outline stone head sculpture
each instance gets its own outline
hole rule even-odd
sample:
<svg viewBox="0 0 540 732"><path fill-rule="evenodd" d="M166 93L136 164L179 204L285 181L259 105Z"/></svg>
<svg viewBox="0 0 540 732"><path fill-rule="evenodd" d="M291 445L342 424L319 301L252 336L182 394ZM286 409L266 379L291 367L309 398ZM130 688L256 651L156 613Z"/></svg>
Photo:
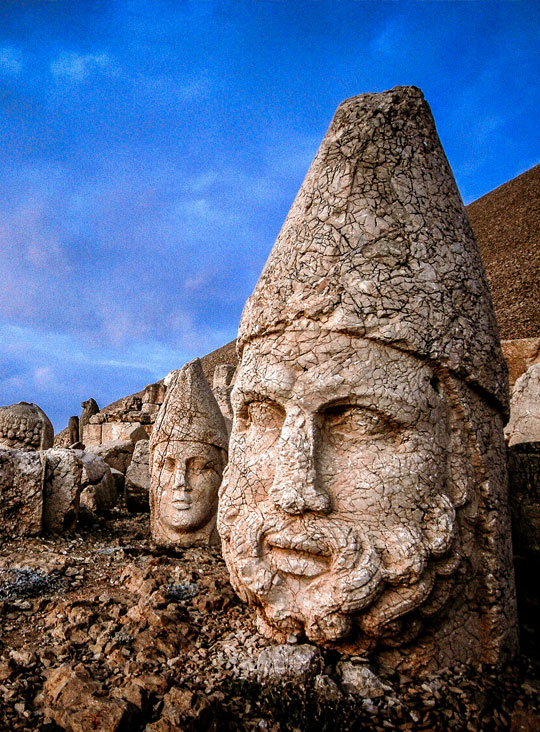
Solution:
<svg viewBox="0 0 540 732"><path fill-rule="evenodd" d="M234 415L228 465L220 493L218 527L233 585L241 597L255 606L261 631L281 642L291 635L368 657L381 667L423 669L480 659L493 663L516 645L502 427L507 410L506 373L484 272L463 205L422 92L412 86L348 99L339 107L276 242L254 292L244 307L238 338L240 363L232 395Z"/></svg>
<svg viewBox="0 0 540 732"><path fill-rule="evenodd" d="M155 422L150 441L150 500L152 537L157 544L167 547L214 543L218 538L215 530L218 490L227 458L228 434L223 417L206 378L199 360L195 359L180 370L172 373L169 378L166 395Z"/></svg>
<svg viewBox="0 0 540 732"><path fill-rule="evenodd" d="M43 410L34 403L20 402L9 406L0 407L0 444L15 448L31 450L44 450L52 447L54 438L54 430L51 422Z"/></svg>

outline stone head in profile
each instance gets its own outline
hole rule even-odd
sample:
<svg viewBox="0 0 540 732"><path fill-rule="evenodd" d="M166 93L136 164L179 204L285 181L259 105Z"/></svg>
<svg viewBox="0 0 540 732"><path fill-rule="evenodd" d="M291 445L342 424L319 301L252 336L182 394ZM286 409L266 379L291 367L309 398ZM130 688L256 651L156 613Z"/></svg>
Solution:
<svg viewBox="0 0 540 732"><path fill-rule="evenodd" d="M255 606L260 630L282 643L290 635L374 659L387 668L406 667L413 671L480 659L493 663L515 646L515 628L502 429L507 403L505 367L483 269L464 209L421 91L408 87L350 99L340 106L283 227L257 285L244 310L238 336L240 362L232 396L234 416L228 468L221 488L218 526L233 584L241 597Z"/></svg>
<svg viewBox="0 0 540 732"><path fill-rule="evenodd" d="M150 498L152 535L157 544L168 547L213 543L217 540L215 528L218 492L227 458L228 435L223 417L202 369L201 362L197 359L169 375L166 396L155 423L150 442Z"/></svg>

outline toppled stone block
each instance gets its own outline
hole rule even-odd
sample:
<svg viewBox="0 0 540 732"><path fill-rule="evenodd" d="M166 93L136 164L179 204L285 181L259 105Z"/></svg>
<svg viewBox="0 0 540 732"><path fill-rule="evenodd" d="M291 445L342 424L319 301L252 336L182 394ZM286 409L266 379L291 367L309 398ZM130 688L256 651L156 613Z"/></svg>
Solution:
<svg viewBox="0 0 540 732"><path fill-rule="evenodd" d="M42 529L44 466L41 453L35 451L23 450L0 446L0 535L5 537L24 536L31 536L39 534Z"/></svg>
<svg viewBox="0 0 540 732"><path fill-rule="evenodd" d="M112 442L106 442L99 445L92 445L87 448L87 451L99 456L112 468L125 474L132 460L134 448L134 444L132 440L117 440Z"/></svg>
<svg viewBox="0 0 540 732"><path fill-rule="evenodd" d="M258 681L262 684L291 682L297 684L301 684L315 678L322 671L323 663L320 650L313 645L303 644L298 645L290 644L284 644L266 648L260 654L257 661L256 672Z"/></svg>
<svg viewBox="0 0 540 732"><path fill-rule="evenodd" d="M80 502L80 496L83 486L82 482L83 464L74 451L66 448L53 448L43 452L43 459L45 463L45 473L43 503L43 530L52 533L60 533L73 529L76 525L78 517Z"/></svg>
<svg viewBox="0 0 540 732"><path fill-rule="evenodd" d="M147 512L150 510L149 501L150 481L149 460L149 440L140 440L135 444L132 461L126 472L124 493L126 506L130 512Z"/></svg>
<svg viewBox="0 0 540 732"><path fill-rule="evenodd" d="M53 446L54 432L52 424L43 410L33 403L21 402L10 406L0 407L0 445L27 450L44 450Z"/></svg>
<svg viewBox="0 0 540 732"><path fill-rule="evenodd" d="M114 483L109 465L99 456L87 451L77 450L72 450L82 462L83 469L82 478L82 489L80 497L80 505L95 513L101 513L109 510L115 506L117 498Z"/></svg>

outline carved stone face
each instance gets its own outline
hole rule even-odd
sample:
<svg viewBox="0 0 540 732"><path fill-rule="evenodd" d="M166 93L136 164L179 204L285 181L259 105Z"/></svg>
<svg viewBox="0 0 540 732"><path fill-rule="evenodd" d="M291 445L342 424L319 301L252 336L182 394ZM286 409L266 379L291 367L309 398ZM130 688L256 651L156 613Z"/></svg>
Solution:
<svg viewBox="0 0 540 732"><path fill-rule="evenodd" d="M410 623L405 629L399 619L422 604L427 609L441 602L439 575L451 575L457 566L453 544L457 534L454 506L458 497L447 492L448 407L431 368L416 358L379 344L314 328L310 331L291 331L253 341L246 346L233 393L234 421L230 444L228 473L221 490L218 523L225 557L238 593L258 606L259 621L273 629L274 636L305 633L313 642L335 642L354 634L356 648L368 648L383 638L396 645L417 632ZM437 600L431 593L438 584Z"/></svg>
<svg viewBox="0 0 540 732"><path fill-rule="evenodd" d="M157 499L155 520L159 522L161 531L172 541L179 535L196 531L212 520L216 512L217 494L225 462L223 450L212 445L203 443L171 440L156 445L153 458L151 481L155 482Z"/></svg>

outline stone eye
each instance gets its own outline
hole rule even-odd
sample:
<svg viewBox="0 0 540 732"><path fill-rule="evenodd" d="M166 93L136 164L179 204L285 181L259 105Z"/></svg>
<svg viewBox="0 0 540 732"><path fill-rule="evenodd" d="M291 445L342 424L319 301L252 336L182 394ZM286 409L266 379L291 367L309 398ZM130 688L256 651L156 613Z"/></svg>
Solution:
<svg viewBox="0 0 540 732"><path fill-rule="evenodd" d="M376 410L353 404L335 404L325 409L322 415L324 429L337 434L349 434L357 436L369 436L374 437L380 435L395 434L399 427L390 417Z"/></svg>
<svg viewBox="0 0 540 732"><path fill-rule="evenodd" d="M174 458L170 457L165 458L165 469L172 472L175 468L175 462Z"/></svg>
<svg viewBox="0 0 540 732"><path fill-rule="evenodd" d="M268 399L253 399L242 406L238 413L238 420L240 428L245 430L251 428L261 431L273 430L277 429L281 430L285 417L285 410L277 403Z"/></svg>

